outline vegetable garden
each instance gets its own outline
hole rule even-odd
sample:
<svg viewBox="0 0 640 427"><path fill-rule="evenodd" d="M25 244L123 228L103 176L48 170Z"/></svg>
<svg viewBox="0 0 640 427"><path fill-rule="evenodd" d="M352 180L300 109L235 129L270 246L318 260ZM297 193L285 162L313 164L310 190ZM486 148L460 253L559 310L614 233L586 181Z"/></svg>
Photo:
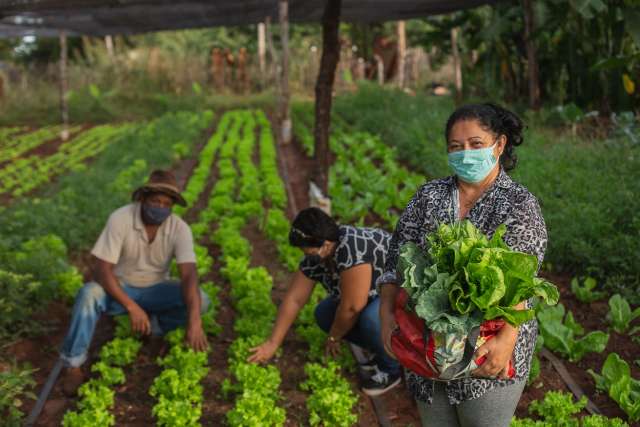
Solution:
<svg viewBox="0 0 640 427"><path fill-rule="evenodd" d="M4 128L0 130L1 221L0 226L0 327L2 366L0 377L0 410L9 425L19 425L53 365L69 319L70 301L89 274L86 253L111 211L127 202L129 194L155 167L172 167L183 187L188 207L173 210L188 221L195 237L200 285L213 303L203 318L210 345L209 352L198 353L184 346L182 329L161 338L140 338L131 333L127 318L105 319L99 326L88 363L91 377L81 388L77 399L68 399L55 387L37 425L158 425L162 426L229 425L234 426L317 425L332 426L377 425L372 401L359 391L354 360L347 346L336 360L327 360L323 353L324 333L315 324L312 302L306 306L272 364L257 365L246 362L249 349L268 337L278 304L302 254L287 244L292 196L299 207L308 204L306 190L297 184L308 180L311 170L295 166L308 164L312 155L312 106L301 102L294 107L294 142L287 147L276 144L270 117L263 109L167 113L149 121L73 127L69 141L56 140L57 128ZM565 168L576 156L599 155L600 164L611 165L630 152L621 140L602 142L606 148L576 142L561 131L533 126L520 153L521 163L514 176L540 198L551 237L542 276L558 285L561 303L556 307L535 306L540 331L534 368L512 426L620 426L640 423L640 309L636 298L638 269L633 253L639 225L616 222L613 230L579 189L586 182L581 168ZM443 127L450 101L423 96L396 101L405 94L363 86L358 92L338 98L331 133L332 163L329 188L334 212L343 223L374 225L391 230L411 196L425 180L444 175L442 138L431 131ZM609 170L594 170L605 181L593 183L599 188L618 182L604 198L608 218L621 218L638 203L632 199L638 184L627 177L617 177ZM391 425L418 425L420 420L405 388L396 388L384 396ZM554 154L547 165L533 161L541 145ZM549 357L550 351L575 381L569 385ZM408 117L417 108L428 113L429 126ZM571 185L551 173L556 167L572 173ZM588 214L578 221L567 200L575 201ZM611 259L597 259L598 247L611 248ZM572 398L571 389L576 383L585 394L582 399ZM620 243L600 242L608 230ZM587 399L599 409L601 416L588 413ZM551 132L565 144L544 141ZM568 236L572 232L585 239L578 244ZM316 303L324 294L317 288L312 298Z"/></svg>

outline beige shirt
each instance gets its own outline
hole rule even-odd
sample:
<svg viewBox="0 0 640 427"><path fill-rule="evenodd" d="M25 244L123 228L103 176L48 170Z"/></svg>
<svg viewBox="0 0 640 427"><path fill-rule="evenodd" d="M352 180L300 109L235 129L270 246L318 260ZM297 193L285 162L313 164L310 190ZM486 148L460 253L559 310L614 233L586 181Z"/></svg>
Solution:
<svg viewBox="0 0 640 427"><path fill-rule="evenodd" d="M190 227L179 217L173 213L160 225L153 243L149 242L140 213L141 207L140 203L133 203L116 210L111 214L105 227L91 252L95 257L115 265L114 272L121 284L126 284L137 287L146 287L168 280L171 260L175 256L177 263L196 263L196 258L193 246L193 239Z"/></svg>

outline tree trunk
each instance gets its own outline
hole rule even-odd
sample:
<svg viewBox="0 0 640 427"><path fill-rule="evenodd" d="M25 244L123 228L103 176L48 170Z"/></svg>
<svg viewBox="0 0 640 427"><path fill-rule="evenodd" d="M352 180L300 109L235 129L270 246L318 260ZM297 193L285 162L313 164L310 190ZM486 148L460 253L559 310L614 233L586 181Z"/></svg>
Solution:
<svg viewBox="0 0 640 427"><path fill-rule="evenodd" d="M536 47L533 38L533 34L535 30L535 21L532 0L523 0L523 5L525 25L525 32L524 36L526 45L527 55L527 64L529 85L529 106L534 110L538 110L540 107L540 95L539 74Z"/></svg>
<svg viewBox="0 0 640 427"><path fill-rule="evenodd" d="M398 51L397 74L397 79L398 85L401 89L405 87L405 71L406 49L406 40L405 21L398 21L397 26L397 47Z"/></svg>
<svg viewBox="0 0 640 427"><path fill-rule="evenodd" d="M453 60L454 64L455 76L456 102L460 102L463 96L462 91L463 86L462 77L461 60L458 47L458 34L459 28L456 27L451 30L451 39Z"/></svg>
<svg viewBox="0 0 640 427"><path fill-rule="evenodd" d="M315 103L315 126L314 130L315 148L315 181L325 195L328 195L328 180L330 164L329 141L329 132L331 113L333 84L335 80L335 74L340 55L339 32L339 25L342 0L327 0L322 20L323 34L323 47L320 68L315 89L316 98Z"/></svg>
<svg viewBox="0 0 640 427"><path fill-rule="evenodd" d="M68 86L67 63L67 38L66 33L64 30L59 33L60 51L59 67L60 73L59 79L60 97L60 103L62 126L61 138L63 141L68 139L69 135L68 124L69 124L68 103Z"/></svg>
<svg viewBox="0 0 640 427"><path fill-rule="evenodd" d="M281 134L280 132L281 141L286 144L291 142L291 130L290 105L289 76L289 31L288 8L288 0L280 0L279 5L279 16L282 50L282 62L280 96L280 106Z"/></svg>

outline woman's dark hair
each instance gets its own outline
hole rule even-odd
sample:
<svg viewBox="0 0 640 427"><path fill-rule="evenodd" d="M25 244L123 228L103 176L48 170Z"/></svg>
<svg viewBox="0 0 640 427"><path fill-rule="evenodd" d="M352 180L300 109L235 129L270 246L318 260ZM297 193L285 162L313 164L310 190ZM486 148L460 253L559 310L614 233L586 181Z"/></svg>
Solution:
<svg viewBox="0 0 640 427"><path fill-rule="evenodd" d="M303 210L299 212L293 221L289 236L289 242L292 246L299 247L321 247L325 240L335 242L339 240L339 230L338 225L334 219L319 208L312 207Z"/></svg>
<svg viewBox="0 0 640 427"><path fill-rule="evenodd" d="M500 158L501 165L506 172L512 170L516 167L517 161L517 157L514 151L515 147L523 144L523 133L524 125L521 119L514 113L495 104L489 103L482 104L472 104L461 106L452 113L446 124L445 137L448 142L452 127L458 122L462 120L477 120L484 129L492 132L499 136L506 135L506 144L503 152Z"/></svg>

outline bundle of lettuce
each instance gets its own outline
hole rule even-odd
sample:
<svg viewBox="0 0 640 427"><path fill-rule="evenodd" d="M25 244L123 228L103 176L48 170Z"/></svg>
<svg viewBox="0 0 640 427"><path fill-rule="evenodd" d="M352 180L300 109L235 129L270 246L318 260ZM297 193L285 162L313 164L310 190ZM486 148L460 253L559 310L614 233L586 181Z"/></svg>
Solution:
<svg viewBox="0 0 640 427"><path fill-rule="evenodd" d="M398 267L403 277L402 316L408 312L420 318L431 337L425 337L424 345L431 348L422 351L427 352L426 358L432 360L429 364L436 375L443 373L447 368L460 363L464 355L469 361L469 343L475 349L495 333L496 325L507 323L517 326L534 318L534 310L526 307L516 308L521 302L537 297L549 305L557 304L559 294L555 285L543 279L536 277L538 261L535 256L510 249L502 240L507 228L504 224L499 226L490 240L469 221L465 220L451 225L443 224L433 233L427 236L427 252L411 241L401 247ZM462 372L467 374L483 361L475 362L449 375L457 376ZM493 332L484 334L481 326L489 325ZM398 321L400 329L404 326Z"/></svg>

